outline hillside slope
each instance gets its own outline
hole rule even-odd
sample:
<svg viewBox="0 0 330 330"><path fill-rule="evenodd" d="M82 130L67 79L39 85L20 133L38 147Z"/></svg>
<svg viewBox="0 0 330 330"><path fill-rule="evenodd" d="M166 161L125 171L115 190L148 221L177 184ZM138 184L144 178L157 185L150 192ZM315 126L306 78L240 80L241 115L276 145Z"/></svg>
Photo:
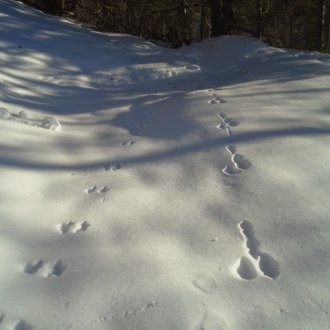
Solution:
<svg viewBox="0 0 330 330"><path fill-rule="evenodd" d="M330 194L330 55L272 48L254 38L222 37L174 50L162 48L142 39L125 35L97 33L63 20L46 15L13 0L0 0L0 113L1 147L0 260L0 328L21 330L34 329L196 330L239 329L329 329L330 252L329 200Z"/></svg>

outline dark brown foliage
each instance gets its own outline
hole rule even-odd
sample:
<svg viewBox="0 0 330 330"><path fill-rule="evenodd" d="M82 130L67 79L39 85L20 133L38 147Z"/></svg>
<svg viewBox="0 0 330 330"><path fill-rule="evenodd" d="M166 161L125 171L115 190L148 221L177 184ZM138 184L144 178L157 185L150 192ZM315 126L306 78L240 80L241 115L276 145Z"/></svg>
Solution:
<svg viewBox="0 0 330 330"><path fill-rule="evenodd" d="M275 46L324 51L330 53L330 0L191 0L46 0L23 0L23 1L51 14L64 15L70 16L96 29L130 34L155 39L167 41L176 47L194 40L198 40L226 34L235 34L255 36Z"/></svg>

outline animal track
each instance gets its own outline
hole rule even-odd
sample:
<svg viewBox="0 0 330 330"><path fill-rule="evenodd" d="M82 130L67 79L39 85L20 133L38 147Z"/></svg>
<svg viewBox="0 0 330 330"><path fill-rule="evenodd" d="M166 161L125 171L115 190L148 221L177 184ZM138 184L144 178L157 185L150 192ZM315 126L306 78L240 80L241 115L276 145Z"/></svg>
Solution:
<svg viewBox="0 0 330 330"><path fill-rule="evenodd" d="M30 118L26 112L22 111L20 111L17 115L16 113L12 113L5 108L0 108L0 118L6 120L10 120L22 123L29 125L43 128L55 131L59 131L63 128L62 127L60 123L56 118L48 116L46 116L42 119L36 119Z"/></svg>
<svg viewBox="0 0 330 330"><path fill-rule="evenodd" d="M240 258L239 263L237 270L238 275L239 275L242 279L249 280L253 279L257 277L257 273L251 260L244 256Z"/></svg>
<svg viewBox="0 0 330 330"><path fill-rule="evenodd" d="M245 242L246 247L248 251L248 257L242 257L236 270L239 276L243 279L248 280L256 278L257 274L254 264L256 264L259 268L261 273L266 277L272 279L276 279L280 274L279 266L275 259L271 255L264 253L259 249L260 241L256 239L254 233L252 224L247 220L245 220L239 223L239 228L242 236Z"/></svg>
<svg viewBox="0 0 330 330"><path fill-rule="evenodd" d="M88 194L92 193L96 190L96 186L94 185L84 190L86 194L87 193Z"/></svg>
<svg viewBox="0 0 330 330"><path fill-rule="evenodd" d="M225 165L225 166L222 171L225 175L232 176L240 172L241 171L249 169L252 165L251 162L246 159L243 155L239 154L236 153L237 149L235 145L226 145L226 150L230 153L231 157L231 159L229 163Z"/></svg>
<svg viewBox="0 0 330 330"><path fill-rule="evenodd" d="M210 104L214 104L225 103L225 100L215 94L212 94L210 95L214 97L212 99L207 102Z"/></svg>
<svg viewBox="0 0 330 330"><path fill-rule="evenodd" d="M236 167L240 170L246 170L250 168L252 164L246 159L245 159L243 155L239 154L235 154L232 156L232 160Z"/></svg>
<svg viewBox="0 0 330 330"><path fill-rule="evenodd" d="M130 146L134 144L136 142L132 140L126 140L128 141L124 141L120 143L120 145L125 146Z"/></svg>
<svg viewBox="0 0 330 330"><path fill-rule="evenodd" d="M31 330L34 328L24 320L23 319L17 320L16 318L16 321L13 317L9 317L9 320L6 316L6 313L1 313L0 316L0 327L1 329L16 330Z"/></svg>
<svg viewBox="0 0 330 330"><path fill-rule="evenodd" d="M222 113L218 113L218 117L223 120L226 118L226 114Z"/></svg>
<svg viewBox="0 0 330 330"><path fill-rule="evenodd" d="M25 266L23 271L27 274L34 274L38 272L40 268L44 265L44 263L43 259L40 259L33 262L28 262Z"/></svg>
<svg viewBox="0 0 330 330"><path fill-rule="evenodd" d="M121 164L117 163L116 164L104 165L105 172L106 171L110 171L108 170L114 171L119 170L121 168Z"/></svg>
<svg viewBox="0 0 330 330"><path fill-rule="evenodd" d="M226 149L231 155L234 155L235 154L237 149L235 145L228 145L227 144Z"/></svg>
<svg viewBox="0 0 330 330"><path fill-rule="evenodd" d="M33 328L32 326L28 324L25 320L19 320L14 324L12 329L15 330L32 330Z"/></svg>
<svg viewBox="0 0 330 330"><path fill-rule="evenodd" d="M241 236L242 235L249 253L252 257L256 259L258 256L258 248L260 244L260 242L255 238L252 225L249 221L245 220L239 223L239 228L241 232Z"/></svg>
<svg viewBox="0 0 330 330"><path fill-rule="evenodd" d="M194 286L200 290L206 293L209 293L213 291L217 286L215 280L207 275L201 274L196 277L196 278L193 282Z"/></svg>
<svg viewBox="0 0 330 330"><path fill-rule="evenodd" d="M43 259L39 259L33 262L28 262L25 266L23 270L24 274L32 275L37 273L41 276L46 278L52 276L59 276L63 273L66 268L62 260L60 259L56 261L52 262L44 263Z"/></svg>
<svg viewBox="0 0 330 330"><path fill-rule="evenodd" d="M52 130L56 131L60 131L61 129L62 128L60 123L56 118L47 116L41 121L40 125L37 125L37 126Z"/></svg>
<svg viewBox="0 0 330 330"><path fill-rule="evenodd" d="M86 192L84 193L90 194L95 192L97 188L97 193L99 193L103 194L107 192L108 191L109 191L108 187L105 185L101 186L98 190L96 185L94 185L84 190Z"/></svg>
<svg viewBox="0 0 330 330"><path fill-rule="evenodd" d="M273 279L277 278L280 274L279 266L275 259L270 255L265 253L260 253L258 257L259 257L259 266L264 275L272 279Z"/></svg>
<svg viewBox="0 0 330 330"><path fill-rule="evenodd" d="M62 260L61 259L49 264L48 263L48 268L46 273L46 277L55 276L59 276L63 273L66 268Z"/></svg>
<svg viewBox="0 0 330 330"><path fill-rule="evenodd" d="M101 194L105 193L109 190L106 185L102 186L96 191L99 193L103 193Z"/></svg>
<svg viewBox="0 0 330 330"><path fill-rule="evenodd" d="M222 171L225 175L232 176L238 173L237 169L232 165L234 164L229 164L225 165L225 166Z"/></svg>
<svg viewBox="0 0 330 330"><path fill-rule="evenodd" d="M86 231L90 225L87 221L78 222L74 222L70 221L71 222L65 222L59 225L58 228L59 232L63 234L64 234L70 231L73 233L77 233L82 231Z"/></svg>
<svg viewBox="0 0 330 330"><path fill-rule="evenodd" d="M216 126L219 129L223 129L227 130L228 135L230 136L232 135L231 128L234 127L238 126L239 124L238 122L232 119L227 117L226 114L222 113L218 113L218 117L219 117L221 122Z"/></svg>

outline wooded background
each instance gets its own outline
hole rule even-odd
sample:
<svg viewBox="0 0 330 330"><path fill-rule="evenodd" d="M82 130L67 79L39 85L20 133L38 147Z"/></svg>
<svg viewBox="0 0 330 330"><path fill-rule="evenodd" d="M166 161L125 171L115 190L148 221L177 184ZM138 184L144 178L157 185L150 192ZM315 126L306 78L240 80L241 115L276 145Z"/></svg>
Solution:
<svg viewBox="0 0 330 330"><path fill-rule="evenodd" d="M69 16L87 25L99 30L123 33L170 42L173 47L178 47L184 43L188 44L194 40L200 40L216 36L233 34L255 36L274 46L285 48L303 49L330 52L330 0L138 0L23 0L23 2L34 6L48 13L64 16Z"/></svg>

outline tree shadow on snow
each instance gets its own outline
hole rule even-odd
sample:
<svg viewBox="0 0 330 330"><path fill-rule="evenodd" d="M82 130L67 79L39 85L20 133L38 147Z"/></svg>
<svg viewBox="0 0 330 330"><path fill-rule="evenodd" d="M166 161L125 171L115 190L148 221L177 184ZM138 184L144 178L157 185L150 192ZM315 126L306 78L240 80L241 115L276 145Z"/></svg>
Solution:
<svg viewBox="0 0 330 330"><path fill-rule="evenodd" d="M281 52L276 57L249 59L239 66L236 72L229 70L222 75L206 65L201 72L185 80L168 78L160 79L153 78L148 81L139 80L138 74L127 82L116 85L111 76L99 77L99 71L114 70L118 63L135 63L143 65L154 62L165 61L167 52L177 56L167 64L175 64L181 51L165 50L144 42L138 38L114 34L104 35L58 21L58 19L45 15L16 2L9 2L1 10L6 16L1 18L0 31L3 37L0 47L8 56L4 58L4 62L0 69L3 74L8 77L8 81L0 80L1 100L6 106L21 107L40 111L48 115L62 115L64 124L72 128L76 125L85 126L88 133L88 126L99 125L104 128L104 132L98 133L87 141L89 145L106 147L112 134L111 127L118 128L134 137L142 137L154 139L178 139L193 131L197 124L189 117L189 104L185 104L184 99L188 92L200 89L226 87L234 88L236 84L247 82L264 85L276 82L280 85L291 80L295 80L323 77L329 73L328 57L324 55L315 55L318 59L313 61L307 53ZM293 136L326 135L330 134L330 128L321 126L315 127L300 124L300 128L293 127L244 133L237 133L229 138L222 137L190 144L172 145L170 150L162 150L144 155L123 157L119 160L128 166L149 162L159 162L218 147L231 143L249 143L257 140ZM15 148L11 154L4 139L1 146L2 154L1 161L3 165L24 168L52 170L82 170L100 168L110 160L105 157L103 161L74 162L70 165L38 161L38 150L32 151L28 157L21 154L15 158ZM71 142L66 138L53 140L54 145L74 155L86 147L86 140ZM36 70L42 68L39 79L24 75L27 57L31 66L36 65ZM66 122L65 114L89 114L89 118L77 117L74 123ZM250 97L281 92L265 90ZM329 93L329 88L321 87L316 89L318 93ZM316 90L304 88L303 92L313 94ZM196 64L197 59L191 56L190 64ZM74 43L84 37L85 43ZM63 44L68 52L63 55ZM286 93L284 84L282 93ZM101 54L99 59L96 54Z"/></svg>

